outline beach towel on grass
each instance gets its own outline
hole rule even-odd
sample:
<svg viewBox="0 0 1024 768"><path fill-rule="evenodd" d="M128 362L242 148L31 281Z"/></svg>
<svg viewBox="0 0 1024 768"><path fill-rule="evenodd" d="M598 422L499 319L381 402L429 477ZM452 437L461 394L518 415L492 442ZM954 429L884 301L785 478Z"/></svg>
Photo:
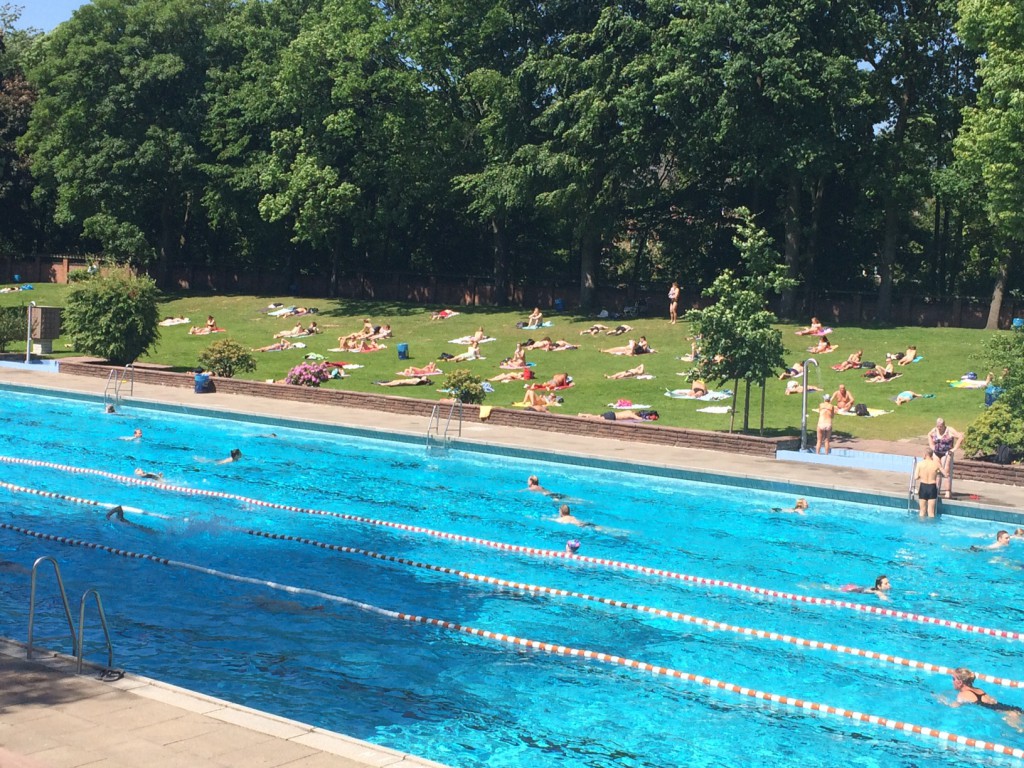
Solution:
<svg viewBox="0 0 1024 768"><path fill-rule="evenodd" d="M517 328L521 330L537 330L542 327L551 327L555 324L551 321L544 321L539 325L519 325L517 322Z"/></svg>
<svg viewBox="0 0 1024 768"><path fill-rule="evenodd" d="M525 367L533 367L537 364L530 362L523 366L516 366L503 363L499 367L505 370L521 370Z"/></svg>
<svg viewBox="0 0 1024 768"><path fill-rule="evenodd" d="M568 384L560 386L553 386L546 384L536 384L529 387L530 389L539 390L552 391L565 389L570 388L574 386L574 382L569 382Z"/></svg>
<svg viewBox="0 0 1024 768"><path fill-rule="evenodd" d="M876 417L892 413L892 411L869 407L867 417ZM846 411L836 410L834 414L842 416L858 416L858 414L851 410ZM819 412L818 408L813 408L812 411ZM890 399L895 400L895 397Z"/></svg>
<svg viewBox="0 0 1024 768"><path fill-rule="evenodd" d="M727 399L733 395L732 390L714 391L709 391L706 395L699 397L694 397L691 393L691 389L677 389L675 390L666 390L665 396L677 399L686 399L706 401L718 401Z"/></svg>
<svg viewBox="0 0 1024 768"><path fill-rule="evenodd" d="M956 380L947 382L951 388L966 389L985 389L989 384L983 380Z"/></svg>
<svg viewBox="0 0 1024 768"><path fill-rule="evenodd" d="M616 410L643 409L649 409L653 406L649 404L634 404L627 401L627 404L613 403L608 404L607 407Z"/></svg>
<svg viewBox="0 0 1024 768"><path fill-rule="evenodd" d="M697 409L697 412L703 413L722 414L727 414L731 412L731 406L708 406L703 408Z"/></svg>
<svg viewBox="0 0 1024 768"><path fill-rule="evenodd" d="M387 349L387 345L379 345L371 349L362 350L362 349L347 350L342 348L331 348L327 351L337 352L358 353L369 353ZM293 344L293 346L299 346L299 344ZM303 343L302 346L306 346Z"/></svg>
<svg viewBox="0 0 1024 768"><path fill-rule="evenodd" d="M466 336L450 340L449 343L464 345L468 345L473 341L473 337L469 336ZM478 343L484 343L493 342L497 340L495 337L487 337L478 341Z"/></svg>
<svg viewBox="0 0 1024 768"><path fill-rule="evenodd" d="M793 332L797 335L812 335L823 336L833 332L833 328L829 327L825 327L813 332L799 331Z"/></svg>

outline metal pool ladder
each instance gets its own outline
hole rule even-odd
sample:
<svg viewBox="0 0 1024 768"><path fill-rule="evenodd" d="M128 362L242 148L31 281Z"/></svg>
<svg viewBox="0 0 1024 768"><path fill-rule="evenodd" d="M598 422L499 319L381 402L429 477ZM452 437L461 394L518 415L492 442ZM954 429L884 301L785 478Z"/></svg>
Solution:
<svg viewBox="0 0 1024 768"><path fill-rule="evenodd" d="M94 588L87 589L83 594L80 602L79 625L76 633L63 581L57 561L52 556L41 556L34 562L31 575L27 648L26 657L31 660L33 653L33 642L37 577L39 566L45 562L52 563L62 604L70 633L72 645L72 654L76 659L76 672L81 675L83 666L84 644L84 624L87 599L90 595L94 597L106 644L108 659L104 676L115 674L120 676L121 672L113 669L113 651L108 627L99 592Z"/></svg>
<svg viewBox="0 0 1024 768"><path fill-rule="evenodd" d="M918 462L918 458L914 457L909 479L908 498L908 513L913 511L913 507L916 495L916 490L914 484L916 470L916 466Z"/></svg>
<svg viewBox="0 0 1024 768"><path fill-rule="evenodd" d="M442 433L441 426L442 417L441 412L442 404L438 403L433 406L426 434L427 445L429 448L435 436L447 447L451 439L450 432L457 431L457 437L461 437L463 414L463 404L461 400L456 399L449 408Z"/></svg>
<svg viewBox="0 0 1024 768"><path fill-rule="evenodd" d="M119 406L120 402L122 387L127 384L129 396L133 395L134 389L134 363L125 364L123 371L119 369L113 369L109 372L104 392L104 406L106 411L109 407L115 407Z"/></svg>

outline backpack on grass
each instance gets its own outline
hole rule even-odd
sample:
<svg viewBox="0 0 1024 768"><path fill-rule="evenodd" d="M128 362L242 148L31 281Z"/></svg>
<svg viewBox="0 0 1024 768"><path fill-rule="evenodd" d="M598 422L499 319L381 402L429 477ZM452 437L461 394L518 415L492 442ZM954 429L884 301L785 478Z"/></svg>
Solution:
<svg viewBox="0 0 1024 768"><path fill-rule="evenodd" d="M856 403L854 409L855 415L860 416L870 416L868 408L865 404L861 403Z"/></svg>

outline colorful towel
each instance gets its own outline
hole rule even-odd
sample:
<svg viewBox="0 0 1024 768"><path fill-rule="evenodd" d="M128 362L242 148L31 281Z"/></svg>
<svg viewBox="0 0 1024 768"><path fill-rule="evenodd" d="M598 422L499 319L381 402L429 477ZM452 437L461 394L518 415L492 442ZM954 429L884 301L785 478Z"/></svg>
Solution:
<svg viewBox="0 0 1024 768"><path fill-rule="evenodd" d="M628 400L620 400L616 403L609 403L607 407L617 410L642 409L649 409L653 406L649 404L635 404Z"/></svg>
<svg viewBox="0 0 1024 768"><path fill-rule="evenodd" d="M983 380L962 380L948 381L950 388L967 389L985 389L989 384Z"/></svg>

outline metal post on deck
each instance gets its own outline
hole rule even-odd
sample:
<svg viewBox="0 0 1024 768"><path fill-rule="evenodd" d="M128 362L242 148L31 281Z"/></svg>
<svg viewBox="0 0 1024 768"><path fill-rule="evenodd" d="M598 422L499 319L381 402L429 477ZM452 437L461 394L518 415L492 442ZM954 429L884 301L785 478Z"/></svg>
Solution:
<svg viewBox="0 0 1024 768"><path fill-rule="evenodd" d="M802 385L802 410L801 433L801 452L808 452L807 441L807 369L808 363L812 363L818 368L818 362L813 358L808 358L803 362Z"/></svg>
<svg viewBox="0 0 1024 768"><path fill-rule="evenodd" d="M37 306L35 301L30 301L27 310L27 321L26 344L26 352L25 363L28 364L31 362L32 330L32 309Z"/></svg>

